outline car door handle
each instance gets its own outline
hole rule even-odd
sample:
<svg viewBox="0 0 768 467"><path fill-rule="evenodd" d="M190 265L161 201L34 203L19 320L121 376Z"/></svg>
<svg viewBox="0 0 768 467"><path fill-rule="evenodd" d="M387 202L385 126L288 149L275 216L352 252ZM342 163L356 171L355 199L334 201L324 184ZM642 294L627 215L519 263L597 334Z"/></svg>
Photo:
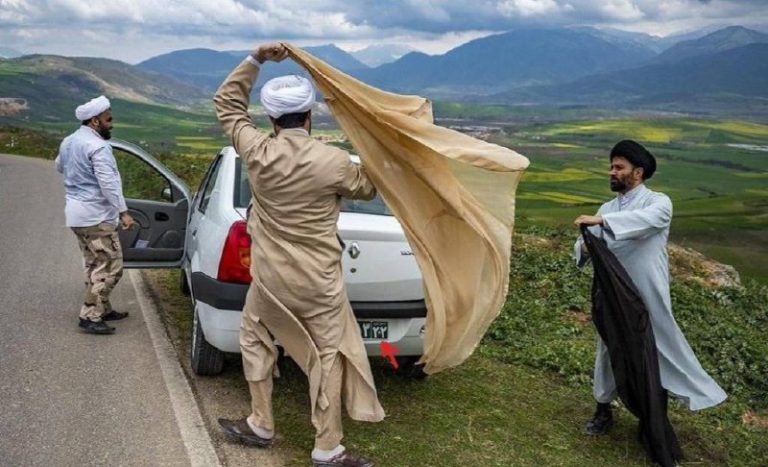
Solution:
<svg viewBox="0 0 768 467"><path fill-rule="evenodd" d="M170 219L169 218L168 214L161 212L156 212L154 218L158 221L167 221Z"/></svg>
<svg viewBox="0 0 768 467"><path fill-rule="evenodd" d="M359 256L361 252L358 242L352 242L351 246L349 247L348 252L351 258L356 260Z"/></svg>
<svg viewBox="0 0 768 467"><path fill-rule="evenodd" d="M195 236L196 238L197 230L196 228L193 232L192 230L192 235L193 239Z"/></svg>

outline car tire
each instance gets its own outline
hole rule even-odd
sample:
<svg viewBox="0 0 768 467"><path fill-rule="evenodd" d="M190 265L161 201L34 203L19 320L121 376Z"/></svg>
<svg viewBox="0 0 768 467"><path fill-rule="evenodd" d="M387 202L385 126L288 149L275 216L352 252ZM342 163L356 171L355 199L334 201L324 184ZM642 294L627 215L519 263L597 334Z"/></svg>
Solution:
<svg viewBox="0 0 768 467"><path fill-rule="evenodd" d="M224 362L224 353L210 344L205 338L199 319L197 309L194 313L191 358L191 368L196 375L205 376L214 376L222 373Z"/></svg>
<svg viewBox="0 0 768 467"><path fill-rule="evenodd" d="M422 357L418 356L408 356L406 357L397 357L398 363L398 373L404 376L419 380L427 379L428 374L424 372L424 364L417 364L418 360Z"/></svg>
<svg viewBox="0 0 768 467"><path fill-rule="evenodd" d="M179 288L182 294L186 296L190 296L191 292L188 281L187 282L187 277L186 273L184 269L180 269L179 280Z"/></svg>

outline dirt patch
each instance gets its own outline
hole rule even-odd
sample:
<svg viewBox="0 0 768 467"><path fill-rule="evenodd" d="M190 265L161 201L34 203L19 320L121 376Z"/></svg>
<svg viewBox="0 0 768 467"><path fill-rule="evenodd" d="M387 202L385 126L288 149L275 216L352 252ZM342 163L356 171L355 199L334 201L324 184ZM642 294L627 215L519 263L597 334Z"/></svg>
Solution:
<svg viewBox="0 0 768 467"><path fill-rule="evenodd" d="M752 411L753 410L749 410L742 415L742 421L745 426L756 428L764 430L768 430L768 414L758 414Z"/></svg>
<svg viewBox="0 0 768 467"><path fill-rule="evenodd" d="M670 264L671 274L675 277L681 277L694 280L710 287L741 287L741 281L738 273L733 266L722 264L715 261L692 249L683 247L673 244L669 244L668 249L670 260Z"/></svg>
<svg viewBox="0 0 768 467"><path fill-rule="evenodd" d="M533 247L536 248L542 248L553 249L557 247L558 243L552 239L545 237L523 233L515 233L514 240L514 248L521 249Z"/></svg>
<svg viewBox="0 0 768 467"><path fill-rule="evenodd" d="M572 304L567 310L563 317L566 320L583 326L587 326L592 324L592 318L590 313L586 312L579 307Z"/></svg>
<svg viewBox="0 0 768 467"><path fill-rule="evenodd" d="M16 98L0 97L0 117L12 117L17 115L29 109L28 104L26 100L22 98Z"/></svg>

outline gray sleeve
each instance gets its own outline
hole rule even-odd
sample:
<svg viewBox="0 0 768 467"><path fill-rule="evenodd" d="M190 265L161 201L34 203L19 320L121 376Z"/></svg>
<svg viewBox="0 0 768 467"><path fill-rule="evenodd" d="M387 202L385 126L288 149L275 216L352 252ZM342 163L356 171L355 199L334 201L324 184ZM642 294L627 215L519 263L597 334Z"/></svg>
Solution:
<svg viewBox="0 0 768 467"><path fill-rule="evenodd" d="M115 159L112 153L111 147L105 146L92 154L91 158L95 174L103 194L110 204L121 212L127 211L126 203L122 191L122 183Z"/></svg>
<svg viewBox="0 0 768 467"><path fill-rule="evenodd" d="M618 241L643 238L668 228L671 222L672 216L672 204L670 199L665 195L659 195L654 198L650 204L640 209L629 211L624 211L609 213L602 216L605 229Z"/></svg>

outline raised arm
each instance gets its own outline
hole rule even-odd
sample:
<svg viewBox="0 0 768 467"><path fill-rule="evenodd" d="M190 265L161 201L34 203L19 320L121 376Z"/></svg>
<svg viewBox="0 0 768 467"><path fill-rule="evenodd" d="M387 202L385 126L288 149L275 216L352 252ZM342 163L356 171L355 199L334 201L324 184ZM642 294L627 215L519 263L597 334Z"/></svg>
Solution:
<svg viewBox="0 0 768 467"><path fill-rule="evenodd" d="M217 91L214 97L214 103L219 121L226 134L230 137L237 152L242 155L247 153L249 147L257 143L267 135L255 126L248 112L251 91L259 73L259 66L268 60L279 62L287 56L287 51L281 44L267 44L260 46L228 75Z"/></svg>

